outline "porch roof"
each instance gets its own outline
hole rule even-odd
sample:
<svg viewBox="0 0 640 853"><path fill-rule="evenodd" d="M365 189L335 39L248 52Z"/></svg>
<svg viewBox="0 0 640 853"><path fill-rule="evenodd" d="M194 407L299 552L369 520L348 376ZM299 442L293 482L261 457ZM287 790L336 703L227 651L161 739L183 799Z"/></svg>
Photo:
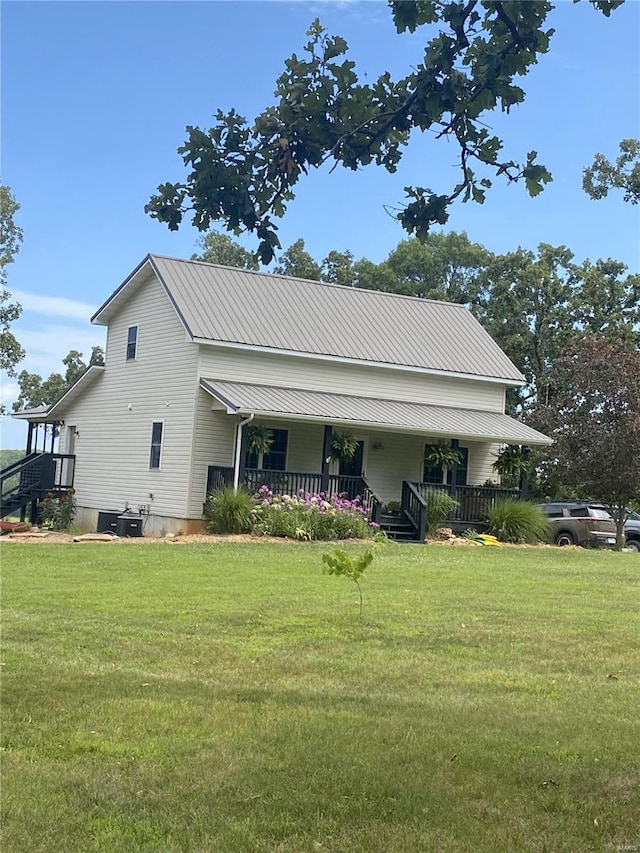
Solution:
<svg viewBox="0 0 640 853"><path fill-rule="evenodd" d="M253 384L208 378L200 378L201 387L225 407L228 414L234 414L316 421L338 425L374 428L472 440L488 440L503 443L531 445L547 445L553 443L551 438L502 413L439 406L409 401L380 399L351 395Z"/></svg>

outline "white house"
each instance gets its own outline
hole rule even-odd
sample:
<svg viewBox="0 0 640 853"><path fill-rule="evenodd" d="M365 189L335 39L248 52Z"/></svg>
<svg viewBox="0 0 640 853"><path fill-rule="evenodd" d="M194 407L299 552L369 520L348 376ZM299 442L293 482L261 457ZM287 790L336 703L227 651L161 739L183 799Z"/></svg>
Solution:
<svg viewBox="0 0 640 853"><path fill-rule="evenodd" d="M383 503L403 500L403 484L446 483L447 471L424 470L424 444L454 440L462 459L449 476L455 486L477 487L497 477L491 467L500 444L538 445L551 443L547 437L504 414L506 389L525 383L522 375L464 306L229 268L149 254L94 315L92 322L108 327L105 366L92 366L58 402L31 420L60 423L60 452L75 455L75 484L79 523L94 527L99 510L143 510L147 535L200 528L207 488L236 480L254 487L279 475L282 489L326 487L330 476L332 489L355 477ZM353 434L359 441L356 457L340 466L327 461L334 432ZM270 427L274 440L268 455L246 452L247 425L251 423Z"/></svg>

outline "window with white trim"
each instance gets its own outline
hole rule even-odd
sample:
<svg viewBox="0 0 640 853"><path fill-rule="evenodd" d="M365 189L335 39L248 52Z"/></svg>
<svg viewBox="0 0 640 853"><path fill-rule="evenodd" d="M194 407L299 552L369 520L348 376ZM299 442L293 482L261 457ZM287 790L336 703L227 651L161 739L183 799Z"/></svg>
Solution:
<svg viewBox="0 0 640 853"><path fill-rule="evenodd" d="M150 460L149 465L150 469L159 469L161 464L163 428L163 422L153 422L152 426L150 455Z"/></svg>
<svg viewBox="0 0 640 853"><path fill-rule="evenodd" d="M135 360L137 355L138 327L139 326L135 325L128 328L126 354L126 360Z"/></svg>

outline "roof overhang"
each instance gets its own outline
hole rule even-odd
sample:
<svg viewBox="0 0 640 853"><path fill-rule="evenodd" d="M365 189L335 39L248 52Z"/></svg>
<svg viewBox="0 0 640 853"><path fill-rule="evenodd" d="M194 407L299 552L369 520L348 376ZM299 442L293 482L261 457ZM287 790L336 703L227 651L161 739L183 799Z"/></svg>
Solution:
<svg viewBox="0 0 640 853"><path fill-rule="evenodd" d="M202 377L199 384L230 415L252 415L277 419L298 420L426 435L433 437L455 437L459 439L536 446L550 445L553 439L502 413L432 405L413 401L378 399L360 396L244 383Z"/></svg>
<svg viewBox="0 0 640 853"><path fill-rule="evenodd" d="M89 387L97 378L103 374L105 369L104 365L91 365L55 403L13 413L12 417L28 421L32 423L56 423L60 421L67 406Z"/></svg>

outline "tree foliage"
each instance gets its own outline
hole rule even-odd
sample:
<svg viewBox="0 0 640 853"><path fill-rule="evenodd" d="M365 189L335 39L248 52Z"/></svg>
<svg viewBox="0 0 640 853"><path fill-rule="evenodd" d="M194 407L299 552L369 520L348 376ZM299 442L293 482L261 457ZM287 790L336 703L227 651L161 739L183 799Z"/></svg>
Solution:
<svg viewBox="0 0 640 853"><path fill-rule="evenodd" d="M23 349L14 335L10 330L11 323L18 319L22 312L19 304L10 302L11 294L6 288L7 278L6 267L14 261L23 239L23 232L16 224L14 218L20 207L8 186L0 183L0 369L11 376L15 376L15 365L23 359L25 354Z"/></svg>
<svg viewBox="0 0 640 853"><path fill-rule="evenodd" d="M259 263L255 255L244 248L226 234L212 231L199 239L198 243L201 251L192 256L192 260L200 260L210 263L241 269L259 270Z"/></svg>
<svg viewBox="0 0 640 853"><path fill-rule="evenodd" d="M622 140L619 146L621 152L613 164L601 153L596 154L593 163L583 171L583 190L593 199L598 200L606 197L611 189L621 189L624 193L624 201L636 204L640 199L640 140L631 138Z"/></svg>
<svg viewBox="0 0 640 853"><path fill-rule="evenodd" d="M618 547L622 542L622 527L624 520L624 507L640 499L640 351L598 336L576 336L561 356L557 358L550 373L553 393L546 404L538 407L535 417L536 423L555 439L547 464L563 481L576 487L583 493L612 507L618 522Z"/></svg>
<svg viewBox="0 0 640 853"><path fill-rule="evenodd" d="M83 360L82 353L72 349L63 360L63 364L66 368L64 375L55 371L45 380L38 374L22 370L18 376L18 383L20 390L19 396L13 404L13 411L16 412L46 404L50 405L57 401L68 389L90 366L104 363L104 354L101 346L93 346L88 366Z"/></svg>
<svg viewBox="0 0 640 853"><path fill-rule="evenodd" d="M520 163L503 153L503 141L488 129L487 114L497 109L507 112L526 98L518 82L548 49L553 31L545 25L553 4L539 0L524 3L511 0L462 0L442 3L437 0L391 0L389 5L398 34L423 27L428 34L423 60L404 77L393 79L387 71L372 82L361 82L343 37L329 35L317 20L312 23L302 58L295 54L285 61L285 70L276 82L275 101L250 123L234 109L216 112L216 124L207 130L188 125L188 138L178 150L189 172L184 182L161 184L144 210L175 231L189 212L193 226L207 232L214 221L236 234L246 230L257 237L260 261L269 264L280 245L274 220L283 216L301 178L328 161L354 171L373 164L395 172L414 129L454 143L460 171L456 185L433 190L425 186L405 187L406 203L396 215L405 230L422 238L434 224L446 224L449 208L458 199L481 203L495 178L524 182L529 195L536 196L552 178L545 167L537 163L537 152L529 151ZM593 5L608 16L623 0L592 0ZM430 183L438 178L425 176Z"/></svg>

